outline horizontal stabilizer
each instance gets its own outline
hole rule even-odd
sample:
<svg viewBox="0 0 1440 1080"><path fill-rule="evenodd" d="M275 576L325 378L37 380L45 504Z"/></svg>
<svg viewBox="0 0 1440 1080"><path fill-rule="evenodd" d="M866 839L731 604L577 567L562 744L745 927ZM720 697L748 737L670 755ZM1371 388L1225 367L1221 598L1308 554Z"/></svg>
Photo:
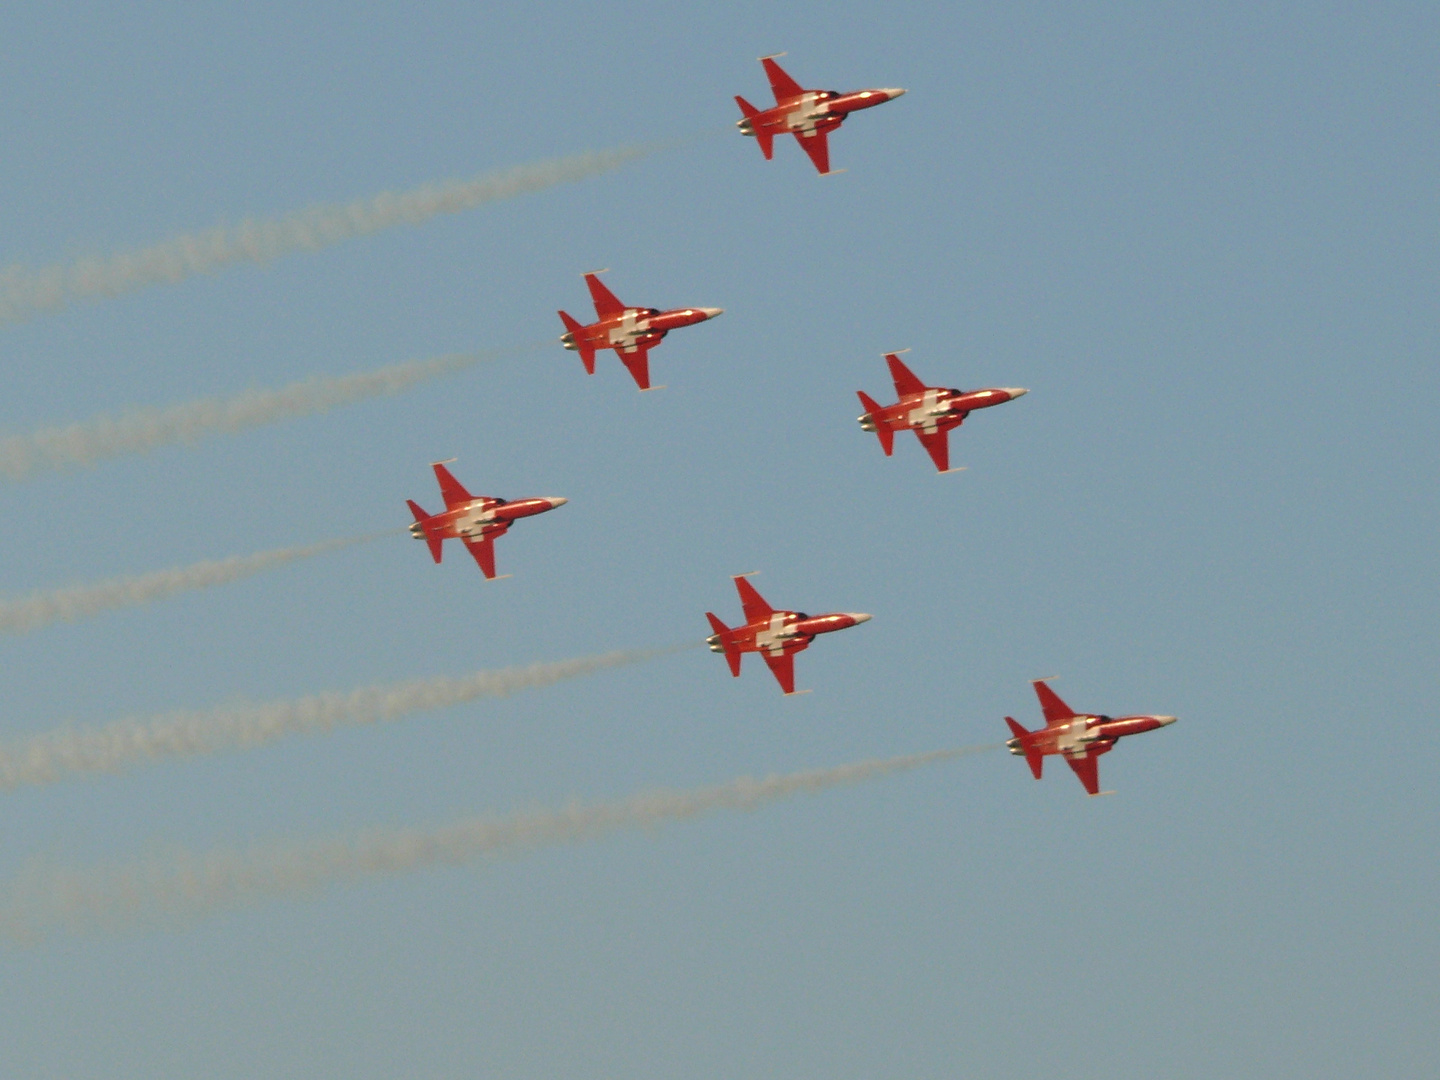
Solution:
<svg viewBox="0 0 1440 1080"><path fill-rule="evenodd" d="M1006 716L1005 720L1015 738L1020 744L1027 762L1035 779L1041 779L1043 770L1043 755L1036 749L1032 749L1029 739L1031 733L1011 717Z"/></svg>
<svg viewBox="0 0 1440 1080"><path fill-rule="evenodd" d="M595 348L583 339L583 326L575 319L562 310L557 313L568 331L561 341L579 353L584 367L587 373L593 375L595 368Z"/></svg>
<svg viewBox="0 0 1440 1080"><path fill-rule="evenodd" d="M743 97L736 95L735 100L743 115L743 119L739 123L744 133L755 137L765 159L770 160L773 156L773 149L774 133L770 131L760 130L756 128L753 122L761 113Z"/></svg>
<svg viewBox="0 0 1440 1080"><path fill-rule="evenodd" d="M881 406L865 393L857 390L857 395L866 413L871 419L874 431L877 435L886 456L891 456L893 452L894 431L878 417Z"/></svg>
<svg viewBox="0 0 1440 1080"><path fill-rule="evenodd" d="M407 505L416 521L420 526L426 540L434 562L438 564L442 559L442 539L434 534L429 527L431 517L415 501L407 500Z"/></svg>
<svg viewBox="0 0 1440 1080"><path fill-rule="evenodd" d="M738 677L740 674L742 655L733 645L732 631L713 613L707 612L706 616L723 650L733 676Z"/></svg>

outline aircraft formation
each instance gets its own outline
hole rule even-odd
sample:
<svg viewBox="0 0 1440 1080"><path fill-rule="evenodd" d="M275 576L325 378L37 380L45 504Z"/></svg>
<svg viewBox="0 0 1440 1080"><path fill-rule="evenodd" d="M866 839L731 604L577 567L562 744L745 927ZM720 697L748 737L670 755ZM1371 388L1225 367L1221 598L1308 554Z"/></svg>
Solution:
<svg viewBox="0 0 1440 1080"><path fill-rule="evenodd" d="M883 406L861 390L856 392L865 411L858 419L862 430L876 434L886 457L893 454L895 433L912 430L940 474L962 471L950 466L949 436L972 412L1013 401L1029 391L1021 387L998 387L969 390L926 385L894 352L885 354L897 401ZM760 58L776 104L761 111L740 96L734 97L743 117L736 123L742 135L755 138L765 159L772 160L776 135L792 134L821 176L832 174L828 137L852 113L892 101L906 92L895 87L842 92L804 89L776 62L781 53ZM652 308L625 305L599 280L599 271L583 274L595 311L595 321L585 325L561 309L562 347L579 353L586 374L593 375L599 350L613 349L641 392L663 388L650 383L649 354L670 331L707 321L723 313L718 307ZM712 651L724 655L732 675L738 678L744 653L759 653L786 695L795 694L794 658L819 635L849 628L872 619L870 614L841 612L812 616L800 611L773 608L743 575L733 577L745 622L732 628L711 612L705 612L713 633L705 640ZM1041 680L1034 682L1046 726L1031 732L1008 716L1010 752L1024 757L1038 781L1045 755L1062 755L1089 795L1108 794L1099 790L1098 759L1122 738L1172 724L1176 717L1163 715L1109 716L1074 712ZM460 538L488 581L496 579L494 543L518 519L546 512L567 503L563 497L544 497L515 500L472 496L440 462L432 464L446 509L432 516L411 500L411 535L426 542L436 564L441 561L443 540Z"/></svg>

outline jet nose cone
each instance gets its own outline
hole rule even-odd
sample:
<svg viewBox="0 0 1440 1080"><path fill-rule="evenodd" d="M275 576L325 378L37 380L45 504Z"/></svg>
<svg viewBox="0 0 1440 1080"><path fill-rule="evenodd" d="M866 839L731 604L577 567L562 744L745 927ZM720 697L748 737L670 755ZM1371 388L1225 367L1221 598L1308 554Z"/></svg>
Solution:
<svg viewBox="0 0 1440 1080"><path fill-rule="evenodd" d="M882 88L877 92L886 95L887 99L894 99L907 93L907 90L903 88Z"/></svg>
<svg viewBox="0 0 1440 1080"><path fill-rule="evenodd" d="M1171 715L1173 716L1157 716L1154 718L1162 727L1170 725L1177 721L1178 717Z"/></svg>
<svg viewBox="0 0 1440 1080"><path fill-rule="evenodd" d="M866 613L845 613L857 624L871 620L872 616Z"/></svg>
<svg viewBox="0 0 1440 1080"><path fill-rule="evenodd" d="M1026 388L1003 388L1005 392L1009 395L1011 399L1017 398L1026 394L1030 391Z"/></svg>
<svg viewBox="0 0 1440 1080"><path fill-rule="evenodd" d="M569 502L568 498L562 497L547 497L546 500L550 505L552 509L564 505Z"/></svg>
<svg viewBox="0 0 1440 1080"><path fill-rule="evenodd" d="M704 314L707 319L712 319L723 313L724 309L720 308L699 308L698 310Z"/></svg>

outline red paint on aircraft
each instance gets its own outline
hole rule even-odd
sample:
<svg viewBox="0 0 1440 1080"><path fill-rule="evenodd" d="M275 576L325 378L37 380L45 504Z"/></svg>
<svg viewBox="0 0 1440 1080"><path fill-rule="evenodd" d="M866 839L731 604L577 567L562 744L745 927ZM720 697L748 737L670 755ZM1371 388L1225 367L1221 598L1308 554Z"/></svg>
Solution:
<svg viewBox="0 0 1440 1080"><path fill-rule="evenodd" d="M906 90L895 88L869 89L844 93L804 89L779 66L774 57L765 57L761 60L777 103L772 108L760 110L738 95L734 98L743 115L737 126L744 135L755 137L766 160L773 156L773 142L776 135L793 134L821 175L830 174L827 134L838 128L850 113L876 106L904 94Z"/></svg>
<svg viewBox="0 0 1440 1080"><path fill-rule="evenodd" d="M727 627L714 613L705 613L714 632L706 641L711 650L725 655L733 676L739 677L742 655L746 652L758 652L766 662L786 695L795 694L793 655L807 648L815 636L851 627L869 620L872 616L861 613L835 613L813 616L800 612L772 608L743 575L734 577L746 624L733 628Z"/></svg>
<svg viewBox="0 0 1440 1080"><path fill-rule="evenodd" d="M1012 754L1025 757L1035 778L1041 779L1044 756L1062 754L1090 796L1099 794L1098 757L1109 751L1120 738L1153 730L1174 723L1177 717L1164 715L1138 715L1115 718L1103 715L1078 713L1065 703L1042 679L1033 683L1045 721L1045 727L1030 732L1011 717L1005 718L1013 736L1007 743Z"/></svg>
<svg viewBox="0 0 1440 1080"><path fill-rule="evenodd" d="M515 520L543 513L565 504L568 500L562 497L545 497L509 500L486 496L474 497L456 480L443 463L434 463L433 467L446 509L431 516L413 501L406 501L416 521L409 527L412 537L426 541L435 563L441 563L443 540L460 539L477 562L487 580L496 578L493 542L506 533Z"/></svg>
<svg viewBox="0 0 1440 1080"><path fill-rule="evenodd" d="M594 374L596 350L612 348L631 374L640 390L651 389L647 355L671 330L709 320L724 312L721 308L688 308L663 311L653 308L627 307L598 278L596 272L584 275L596 311L597 321L585 326L562 310L558 314L566 329L560 340L565 349L579 352L587 374Z"/></svg>
<svg viewBox="0 0 1440 1080"><path fill-rule="evenodd" d="M876 433L886 456L892 455L894 432L908 430L914 431L940 473L949 471L948 435L950 430L960 426L971 411L1005 403L1028 393L1028 389L1015 387L982 389L969 391L924 385L902 362L896 353L885 355L899 400L893 405L881 406L861 390L856 393L866 411L858 420L863 430Z"/></svg>

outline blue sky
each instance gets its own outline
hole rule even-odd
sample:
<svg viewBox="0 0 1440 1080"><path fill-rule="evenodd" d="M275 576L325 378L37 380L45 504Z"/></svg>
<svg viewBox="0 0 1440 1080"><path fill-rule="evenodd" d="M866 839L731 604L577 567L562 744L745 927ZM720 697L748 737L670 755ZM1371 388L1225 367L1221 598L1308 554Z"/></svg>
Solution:
<svg viewBox="0 0 1440 1080"><path fill-rule="evenodd" d="M454 554L437 568L403 535L164 603L7 640L0 733L12 739L55 727L703 637L705 609L739 615L728 575L748 570L777 605L875 614L799 657L800 698L784 699L758 664L738 681L700 650L518 696L369 728L4 796L0 878L39 862L77 865L595 799L1003 738L1003 715L1038 719L1028 680L1043 675L1077 708L1182 718L1102 759L1107 799L1087 800L1063 766L1036 785L1020 762L996 753L809 799L497 862L368 881L161 929L66 936L7 953L0 989L1 1072L18 1078L761 1077L1432 1077L1437 1071L1437 603L1437 103L1434 5L1163 4L259 5L216 7L50 5L0 14L0 264L37 264L151 244L180 232L591 149L694 134L696 140L608 176L257 267L242 267L0 328L0 432L451 352L549 341L586 301L580 272L600 266L629 303L726 308L720 320L674 333L651 357L659 393L640 395L609 355L593 379L558 345L329 415L0 488L0 594L401 526L406 498L436 502L428 462L449 456L472 491L571 498L501 541L498 585ZM838 176L819 180L793 144L768 163L733 130L733 95L766 98L757 56L781 50L806 86L907 86L908 96L852 118L831 142ZM963 473L938 478L911 438L889 460L855 422L855 391L888 392L881 352L906 346L917 374L944 386L1029 386L1023 400L973 417L951 443Z"/></svg>

